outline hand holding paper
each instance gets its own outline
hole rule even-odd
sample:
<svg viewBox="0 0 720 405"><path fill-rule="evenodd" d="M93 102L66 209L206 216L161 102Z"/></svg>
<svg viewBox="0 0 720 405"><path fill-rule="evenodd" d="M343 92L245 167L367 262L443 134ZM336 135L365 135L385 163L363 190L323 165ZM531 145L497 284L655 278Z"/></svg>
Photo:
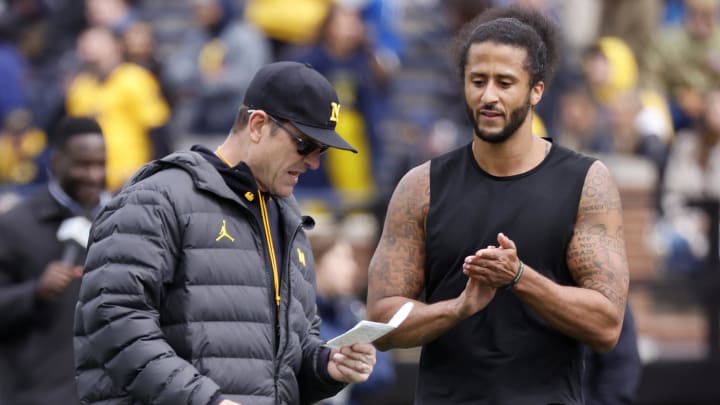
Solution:
<svg viewBox="0 0 720 405"><path fill-rule="evenodd" d="M382 323L363 320L358 323L352 328L346 332L328 341L327 346L334 348L339 348L343 346L349 346L356 343L369 343L379 338L392 331L404 321L412 310L413 306L413 302L405 302L393 316L388 323Z"/></svg>

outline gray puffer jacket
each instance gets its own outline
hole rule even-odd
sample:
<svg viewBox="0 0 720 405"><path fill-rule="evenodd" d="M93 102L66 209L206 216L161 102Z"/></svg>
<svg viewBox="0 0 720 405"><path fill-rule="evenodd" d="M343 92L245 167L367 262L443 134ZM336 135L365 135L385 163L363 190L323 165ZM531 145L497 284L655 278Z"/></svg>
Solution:
<svg viewBox="0 0 720 405"><path fill-rule="evenodd" d="M182 152L146 165L106 207L93 224L85 272L75 316L75 356L79 392L83 404L207 404L219 394L242 404L306 404L334 394L344 386L327 377L328 350L318 336L319 319L316 313L314 263L295 199L278 199L285 230L284 262L279 269L281 300L277 315L272 271L263 240L262 227L248 209L246 202L231 191L214 167L196 152Z"/></svg>

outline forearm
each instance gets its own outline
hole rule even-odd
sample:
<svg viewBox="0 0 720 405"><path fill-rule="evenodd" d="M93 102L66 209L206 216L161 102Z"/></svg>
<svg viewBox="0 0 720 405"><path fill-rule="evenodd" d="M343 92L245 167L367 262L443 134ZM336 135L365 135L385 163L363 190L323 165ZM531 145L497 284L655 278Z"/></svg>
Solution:
<svg viewBox="0 0 720 405"><path fill-rule="evenodd" d="M603 352L611 350L617 342L621 328L624 314L606 297L599 292L591 289L572 286L562 286L545 277L531 268L526 263L523 275L513 289L517 297L535 310L553 327L561 332L578 340L588 345L596 351Z"/></svg>
<svg viewBox="0 0 720 405"><path fill-rule="evenodd" d="M395 348L409 348L423 345L433 340L464 319L459 306L455 299L428 304L403 297L385 297L368 306L368 316L370 320L378 322L387 322L403 303L410 301L414 302L413 308L409 315L397 329L372 343L379 349L383 351Z"/></svg>

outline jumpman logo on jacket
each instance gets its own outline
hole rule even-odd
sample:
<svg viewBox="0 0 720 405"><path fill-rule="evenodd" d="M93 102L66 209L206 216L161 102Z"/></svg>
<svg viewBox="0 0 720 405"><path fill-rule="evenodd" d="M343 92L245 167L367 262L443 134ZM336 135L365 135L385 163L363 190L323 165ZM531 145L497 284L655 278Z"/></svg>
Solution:
<svg viewBox="0 0 720 405"><path fill-rule="evenodd" d="M216 237L216 241L220 241L223 237L230 239L231 242L234 242L235 239L227 232L226 225L226 221L224 218L222 221L222 225L217 238Z"/></svg>

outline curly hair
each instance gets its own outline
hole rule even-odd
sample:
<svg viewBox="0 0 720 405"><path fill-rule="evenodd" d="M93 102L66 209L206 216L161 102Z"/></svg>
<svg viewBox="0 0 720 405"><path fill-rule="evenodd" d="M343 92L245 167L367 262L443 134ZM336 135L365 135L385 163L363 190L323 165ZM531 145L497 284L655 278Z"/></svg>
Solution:
<svg viewBox="0 0 720 405"><path fill-rule="evenodd" d="M554 23L546 16L537 10L514 6L491 8L476 17L462 28L458 34L456 48L458 49L457 64L459 77L463 80L468 57L468 52L471 45L484 42L492 42L522 48L527 51L525 67L529 74L531 86L542 80L547 85L553 76L558 60L559 31Z"/></svg>

